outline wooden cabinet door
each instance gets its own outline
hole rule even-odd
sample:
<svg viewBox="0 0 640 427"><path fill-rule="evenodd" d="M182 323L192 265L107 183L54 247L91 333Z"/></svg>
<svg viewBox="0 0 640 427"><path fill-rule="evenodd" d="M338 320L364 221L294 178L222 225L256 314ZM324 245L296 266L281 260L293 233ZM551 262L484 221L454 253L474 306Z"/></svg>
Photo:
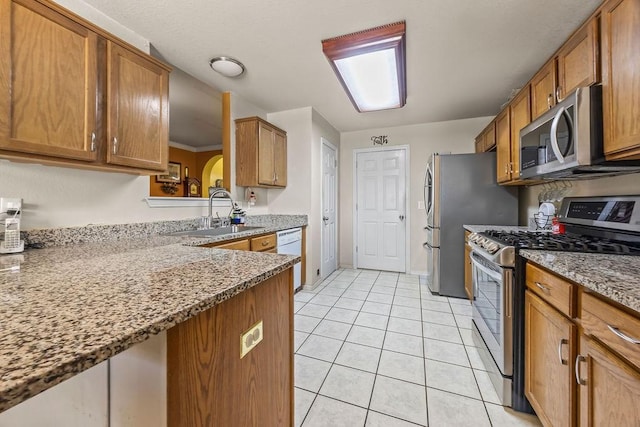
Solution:
<svg viewBox="0 0 640 427"><path fill-rule="evenodd" d="M108 142L107 163L153 170L163 171L167 169L168 153L168 72L156 64L139 55L108 41L107 45L108 67L107 85L108 97L108 112L107 135Z"/></svg>
<svg viewBox="0 0 640 427"><path fill-rule="evenodd" d="M34 154L90 161L96 160L97 154L95 143L97 87L97 35L83 26L35 1L29 0L0 0L0 149Z"/></svg>
<svg viewBox="0 0 640 427"><path fill-rule="evenodd" d="M285 187L287 184L287 144L286 135L276 131L274 133L274 159L275 185Z"/></svg>
<svg viewBox="0 0 640 427"><path fill-rule="evenodd" d="M244 239L246 240L241 240L233 242L216 245L211 247L215 247L219 249L223 249L238 250L249 251L251 250L250 246L250 242L249 239Z"/></svg>
<svg viewBox="0 0 640 427"><path fill-rule="evenodd" d="M273 185L275 181L274 156L274 130L270 127L259 121L258 130L258 184Z"/></svg>
<svg viewBox="0 0 640 427"><path fill-rule="evenodd" d="M599 81L598 49L597 36L597 19L592 19L570 38L563 46L558 53L557 58L557 69L558 79L556 91L556 100L558 101L563 99L577 88L589 86Z"/></svg>
<svg viewBox="0 0 640 427"><path fill-rule="evenodd" d="M556 103L556 98L555 94L556 88L556 67L555 58L553 58L535 75L531 82L531 115L533 119L538 117L553 107Z"/></svg>
<svg viewBox="0 0 640 427"><path fill-rule="evenodd" d="M495 120L488 126L484 135L484 140L483 151L485 152L489 151L495 147L496 143L496 137Z"/></svg>
<svg viewBox="0 0 640 427"><path fill-rule="evenodd" d="M169 427L249 426L271 427L293 426L293 415L293 319L292 270L288 269L177 325L167 331L167 415ZM245 357L240 357L240 337L260 321L263 322L263 339Z"/></svg>
<svg viewBox="0 0 640 427"><path fill-rule="evenodd" d="M511 179L510 167L511 157L511 143L510 120L510 110L508 106L495 118L496 126L496 156L497 182L501 183L510 181Z"/></svg>
<svg viewBox="0 0 640 427"><path fill-rule="evenodd" d="M478 135L475 140L475 152L478 153L484 152L484 133L483 133L479 135Z"/></svg>
<svg viewBox="0 0 640 427"><path fill-rule="evenodd" d="M513 100L510 107L511 123L511 180L518 180L520 175L520 130L531 122L530 86L528 84Z"/></svg>
<svg viewBox="0 0 640 427"><path fill-rule="evenodd" d="M640 91L637 86L640 79L640 0L609 0L604 5L601 12L602 70L602 81L604 120L604 151L609 159L625 158L640 158L640 121L638 117L640 109Z"/></svg>
<svg viewBox="0 0 640 427"><path fill-rule="evenodd" d="M576 390L573 374L573 360L575 360L576 336L576 326L549 305L529 291L526 291L525 302L525 394L543 424L547 426L576 426L575 418Z"/></svg>
<svg viewBox="0 0 640 427"><path fill-rule="evenodd" d="M464 284L465 292L469 300L473 302L473 292L472 269L472 265L470 256L472 249L468 244L465 244L464 261Z"/></svg>
<svg viewBox="0 0 640 427"><path fill-rule="evenodd" d="M640 399L640 374L607 349L589 338L582 335L580 345L580 353L582 357L574 362L578 364L575 374L580 377L579 398L580 426L637 426L640 419L640 407L638 403Z"/></svg>

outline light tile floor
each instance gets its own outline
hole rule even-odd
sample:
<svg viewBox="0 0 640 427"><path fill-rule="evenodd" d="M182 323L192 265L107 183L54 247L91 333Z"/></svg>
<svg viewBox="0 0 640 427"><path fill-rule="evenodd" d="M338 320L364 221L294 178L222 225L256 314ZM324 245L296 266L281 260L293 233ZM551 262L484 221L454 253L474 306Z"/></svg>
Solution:
<svg viewBox="0 0 640 427"><path fill-rule="evenodd" d="M295 362L295 425L307 427L324 426L330 427L421 426L445 427L466 426L540 426L537 417L515 412L501 406L471 338L471 309L467 300L432 295L426 287L420 284L417 276L367 270L340 269L313 289L300 291L294 296Z"/></svg>

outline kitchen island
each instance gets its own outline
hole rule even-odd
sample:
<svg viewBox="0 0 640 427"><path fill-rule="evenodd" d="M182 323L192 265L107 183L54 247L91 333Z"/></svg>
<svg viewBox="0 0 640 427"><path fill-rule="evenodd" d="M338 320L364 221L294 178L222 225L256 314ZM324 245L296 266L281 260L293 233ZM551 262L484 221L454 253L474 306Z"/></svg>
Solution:
<svg viewBox="0 0 640 427"><path fill-rule="evenodd" d="M291 267L301 258L292 256L198 247L212 239L152 235L145 237L43 248L24 252L19 271L0 273L0 321L3 326L0 336L0 412L5 410L166 330L167 346L168 419L187 407L171 399L185 393L172 388L172 379L179 378L173 385L188 385L194 378L184 377L188 357L203 356L203 351L218 355L227 353L235 357L223 359L225 364L236 363L240 353L239 336L260 320L264 320L264 341L253 348L269 352L266 362L260 362L250 352L245 358L256 371L240 373L248 382L270 369L269 363L287 373L278 386L289 391L289 397L279 401L278 416L290 417L292 413L292 308ZM221 384L237 398L243 385L230 376L217 371L207 373ZM190 330L186 327L201 328L207 324L215 326L210 330ZM10 259L0 258L4 269ZM215 347L235 343L234 348ZM191 354L184 351L192 343ZM198 348L205 341L208 348ZM182 414L176 420L189 418Z"/></svg>

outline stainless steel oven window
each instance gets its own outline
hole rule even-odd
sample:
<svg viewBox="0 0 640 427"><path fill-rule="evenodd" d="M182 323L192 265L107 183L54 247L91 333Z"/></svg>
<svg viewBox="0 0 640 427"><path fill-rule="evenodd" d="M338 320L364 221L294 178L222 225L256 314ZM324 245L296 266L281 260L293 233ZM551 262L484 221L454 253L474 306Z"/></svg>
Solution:
<svg viewBox="0 0 640 427"><path fill-rule="evenodd" d="M505 269L472 251L471 256L474 293L475 298L472 304L472 316L477 328L494 360L497 366L503 375L511 375L513 371L512 342L512 300L513 272L509 269Z"/></svg>

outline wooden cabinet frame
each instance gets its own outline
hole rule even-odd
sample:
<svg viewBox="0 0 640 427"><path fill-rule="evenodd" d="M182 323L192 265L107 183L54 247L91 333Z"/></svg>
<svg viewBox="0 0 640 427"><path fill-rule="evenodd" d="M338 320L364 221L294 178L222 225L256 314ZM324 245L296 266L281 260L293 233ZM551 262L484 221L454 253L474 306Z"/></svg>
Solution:
<svg viewBox="0 0 640 427"><path fill-rule="evenodd" d="M62 7L48 0L0 0L0 158L77 168L144 174L155 174L166 171L168 154L168 66ZM123 132L131 136L122 146L122 155L114 154L107 140ZM113 57L112 53L142 66L137 73L128 73ZM154 75L154 91L146 90L149 75ZM38 56L41 60L31 61L32 56Z"/></svg>
<svg viewBox="0 0 640 427"><path fill-rule="evenodd" d="M286 132L258 117L249 117L236 120L236 185L243 186L275 188L285 187L287 183L287 141Z"/></svg>

